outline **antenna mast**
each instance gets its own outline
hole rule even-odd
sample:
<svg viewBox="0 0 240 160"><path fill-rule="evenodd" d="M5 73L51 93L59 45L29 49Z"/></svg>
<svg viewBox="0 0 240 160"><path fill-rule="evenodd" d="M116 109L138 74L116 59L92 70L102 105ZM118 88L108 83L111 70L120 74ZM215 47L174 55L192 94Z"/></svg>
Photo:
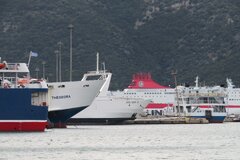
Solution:
<svg viewBox="0 0 240 160"><path fill-rule="evenodd" d="M99 73L99 53L97 51L96 58L96 72Z"/></svg>
<svg viewBox="0 0 240 160"><path fill-rule="evenodd" d="M177 74L177 70L174 71L173 70L171 74L173 75L175 84L176 95L177 103L177 107L175 107L175 110L178 114L180 110L179 102L179 98L177 86L177 76L176 78Z"/></svg>

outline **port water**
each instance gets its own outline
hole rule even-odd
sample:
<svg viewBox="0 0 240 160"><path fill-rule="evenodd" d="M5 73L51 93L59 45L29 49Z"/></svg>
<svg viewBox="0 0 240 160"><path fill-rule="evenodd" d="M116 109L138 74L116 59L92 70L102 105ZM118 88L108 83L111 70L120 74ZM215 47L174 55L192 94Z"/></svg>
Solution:
<svg viewBox="0 0 240 160"><path fill-rule="evenodd" d="M239 160L240 136L239 132L240 128L239 123L225 123L221 124L178 124L170 125L166 124L158 125L118 125L84 126L70 126L66 129L50 129L45 132L37 133L0 133L0 160L14 159L23 160L30 159L34 160L47 159L86 160L111 160L115 159L122 160L147 160L145 159L158 160L204 160L208 159L215 160Z"/></svg>

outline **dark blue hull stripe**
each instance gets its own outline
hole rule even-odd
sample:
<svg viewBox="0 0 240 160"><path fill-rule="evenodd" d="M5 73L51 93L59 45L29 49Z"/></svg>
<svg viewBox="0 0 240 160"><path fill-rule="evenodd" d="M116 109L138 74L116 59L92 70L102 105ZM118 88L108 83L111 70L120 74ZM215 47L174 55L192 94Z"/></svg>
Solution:
<svg viewBox="0 0 240 160"><path fill-rule="evenodd" d="M72 118L67 121L67 124L70 125L88 124L113 124L120 123L126 120L133 120L136 118L134 117L131 117L127 118Z"/></svg>
<svg viewBox="0 0 240 160"><path fill-rule="evenodd" d="M81 106L83 107L78 107L70 109L61 110L53 111L49 111L48 113L48 117L50 121L50 122L55 123L66 123L66 121L75 115L83 110L89 106Z"/></svg>
<svg viewBox="0 0 240 160"><path fill-rule="evenodd" d="M202 116L191 116L194 118L206 118L210 123L219 122L217 123L221 122L219 123L223 122L226 116L214 116L210 117Z"/></svg>
<svg viewBox="0 0 240 160"><path fill-rule="evenodd" d="M48 107L46 106L37 106L31 105L31 94L34 92L47 92L47 89L0 89L0 103L1 101L0 110L0 120L47 120L48 111Z"/></svg>

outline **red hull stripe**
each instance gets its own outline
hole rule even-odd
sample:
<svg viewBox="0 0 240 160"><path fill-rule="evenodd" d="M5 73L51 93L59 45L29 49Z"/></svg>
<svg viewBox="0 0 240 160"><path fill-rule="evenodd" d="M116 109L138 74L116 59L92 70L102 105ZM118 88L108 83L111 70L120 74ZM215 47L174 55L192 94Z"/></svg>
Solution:
<svg viewBox="0 0 240 160"><path fill-rule="evenodd" d="M152 103L148 104L149 105L145 108L149 109L156 108L161 108L172 107L173 105L174 104L170 104L156 103Z"/></svg>
<svg viewBox="0 0 240 160"><path fill-rule="evenodd" d="M225 106L225 108L233 108L240 109L240 106L235 105L231 105L229 106ZM201 108L211 108L211 106L198 106Z"/></svg>
<svg viewBox="0 0 240 160"><path fill-rule="evenodd" d="M151 103L149 104L148 105L146 108L148 109L157 108L159 108L172 107L174 105L172 104L157 103ZM233 108L240 109L240 104L239 106L235 105L228 105L230 106L226 106L226 108ZM211 106L198 106L201 108L211 108Z"/></svg>
<svg viewBox="0 0 240 160"><path fill-rule="evenodd" d="M226 108L236 108L240 109L240 106L234 105L228 105L230 106L226 106Z"/></svg>
<svg viewBox="0 0 240 160"><path fill-rule="evenodd" d="M44 131L46 127L47 123L46 121L42 122L0 122L0 131L7 131L5 132L14 131L31 131L29 132L38 131Z"/></svg>
<svg viewBox="0 0 240 160"><path fill-rule="evenodd" d="M201 108L212 108L209 106L198 106Z"/></svg>

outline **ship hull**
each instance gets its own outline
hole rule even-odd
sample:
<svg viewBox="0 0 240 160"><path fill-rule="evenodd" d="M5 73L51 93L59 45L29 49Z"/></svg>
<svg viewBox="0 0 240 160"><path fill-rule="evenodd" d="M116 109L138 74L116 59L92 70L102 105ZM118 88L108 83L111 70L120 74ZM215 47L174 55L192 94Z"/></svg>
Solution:
<svg viewBox="0 0 240 160"><path fill-rule="evenodd" d="M60 124L60 127L65 125L63 124L70 118L80 112L89 106L97 95L105 80L95 80L91 81L80 81L66 82L62 82L48 83L49 89L49 111L48 116L51 123L54 124ZM54 125L54 128L58 126Z"/></svg>
<svg viewBox="0 0 240 160"><path fill-rule="evenodd" d="M127 120L133 120L135 119L135 115L135 114L131 116L133 117L119 118L72 118L68 120L67 124L70 125L94 125L115 124L119 124Z"/></svg>
<svg viewBox="0 0 240 160"><path fill-rule="evenodd" d="M210 117L202 116L191 116L194 118L206 118L209 122L210 123L223 123L226 116L214 116Z"/></svg>
<svg viewBox="0 0 240 160"><path fill-rule="evenodd" d="M131 99L114 96L110 96L101 96L97 97L91 105L87 108L73 117L68 121L68 124L112 124L119 123L125 120L130 120L135 119L136 114L141 113L142 113L144 108L146 107L149 102L149 101L144 100L135 98Z"/></svg>
<svg viewBox="0 0 240 160"><path fill-rule="evenodd" d="M83 106L81 107L77 107L70 109L59 110L53 111L49 111L48 116L49 119L51 123L56 124L55 127L58 124L64 123L69 119L76 114L80 112L89 106Z"/></svg>
<svg viewBox="0 0 240 160"><path fill-rule="evenodd" d="M47 123L47 121L23 121L19 120L14 122L10 121L0 121L0 131L7 132L17 131L20 132L24 131L27 132L40 132L45 130Z"/></svg>
<svg viewBox="0 0 240 160"><path fill-rule="evenodd" d="M239 115L240 113L240 105L228 105L227 107L226 105L226 110L229 116L230 115Z"/></svg>
<svg viewBox="0 0 240 160"><path fill-rule="evenodd" d="M48 108L49 107L45 106L46 102L37 105L37 99L32 100L32 96L36 95L41 96L41 94L47 93L47 88L45 89L34 89L30 88L22 89L15 88L13 89L0 89L0 104L1 102L0 109L0 131L27 131L44 131L46 127L47 122Z"/></svg>

